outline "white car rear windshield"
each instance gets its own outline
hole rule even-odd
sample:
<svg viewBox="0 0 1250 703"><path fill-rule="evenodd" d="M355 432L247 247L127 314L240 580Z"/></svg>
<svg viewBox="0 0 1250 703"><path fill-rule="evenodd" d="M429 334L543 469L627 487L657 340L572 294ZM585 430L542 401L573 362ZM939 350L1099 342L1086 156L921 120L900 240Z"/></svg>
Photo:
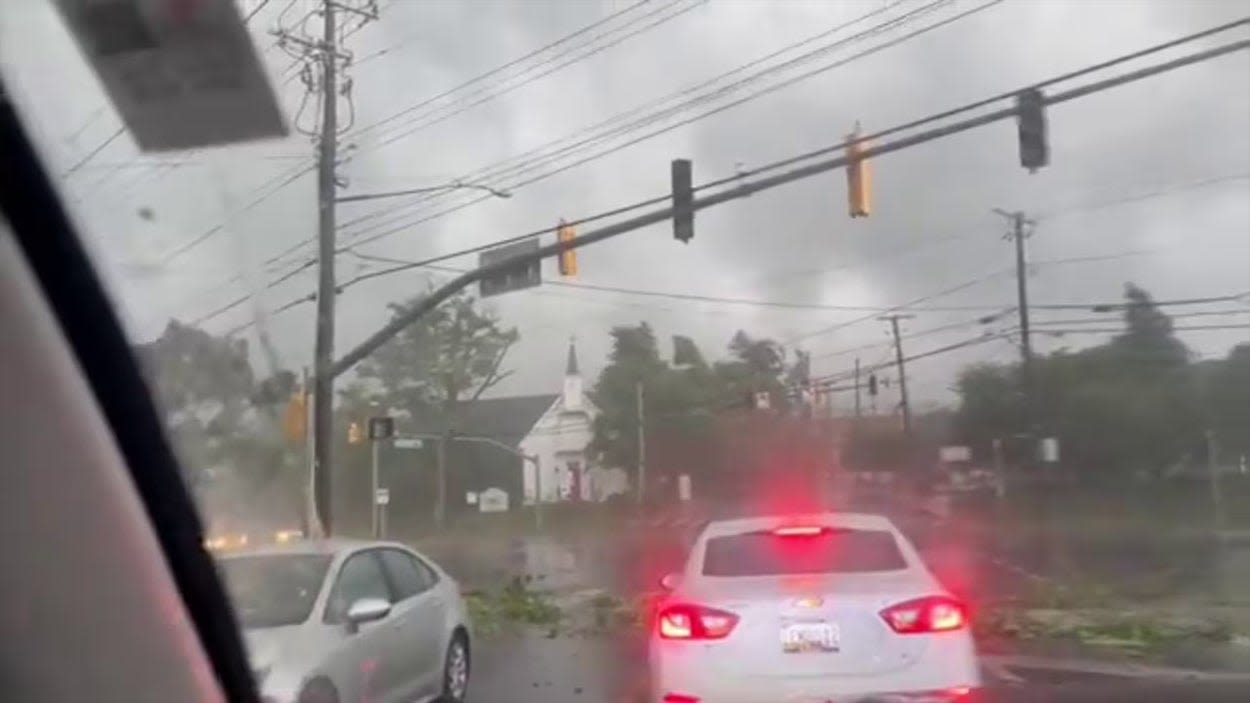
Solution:
<svg viewBox="0 0 1250 703"><path fill-rule="evenodd" d="M702 572L704 576L729 577L894 571L904 569L908 566L891 532L872 530L829 530L813 535L778 535L771 532L753 532L707 539Z"/></svg>

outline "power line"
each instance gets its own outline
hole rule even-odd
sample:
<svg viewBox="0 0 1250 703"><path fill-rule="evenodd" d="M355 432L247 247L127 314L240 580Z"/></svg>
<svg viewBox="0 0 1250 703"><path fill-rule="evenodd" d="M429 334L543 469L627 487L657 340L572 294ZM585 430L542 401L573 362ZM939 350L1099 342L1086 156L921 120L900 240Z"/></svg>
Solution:
<svg viewBox="0 0 1250 703"><path fill-rule="evenodd" d="M1137 59L1247 24L1250 20L1243 19L1189 35L1042 81L1031 87L1043 88ZM874 140L935 121L961 114L1015 96L1016 90L972 103L910 123L866 136L864 140ZM662 133L742 103L744 99L637 139L595 156L572 163L554 171L522 182L508 185L507 189L514 189L556 174ZM700 188L711 188L847 148L844 142L832 146L706 184ZM407 228L484 201L486 198L478 198L456 206L445 209L425 218L378 233L358 243L366 243ZM852 58L877 51L989 7L997 3L991 2L905 36L883 46L875 47ZM841 61L830 66L822 67L777 86L773 86L747 99L751 99L837 66ZM471 174L472 179L479 179L481 174Z"/></svg>
<svg viewBox="0 0 1250 703"><path fill-rule="evenodd" d="M271 0L262 0L250 11L249 11L242 21L246 24L252 20L255 16L269 4L270 4Z"/></svg>
<svg viewBox="0 0 1250 703"><path fill-rule="evenodd" d="M642 0L586 26L500 66L461 83L441 93L375 122L357 129L355 134L360 135L389 123L476 83L480 82L580 36L631 12L651 1ZM373 56L366 56L356 63L358 64L368 60Z"/></svg>
<svg viewBox="0 0 1250 703"><path fill-rule="evenodd" d="M658 209L561 241L539 246L533 250L496 261L458 277L408 308L335 362L332 373L337 376L371 353L401 330L468 285L576 248L587 246L658 223L672 220L678 214L686 215L836 169L843 169L854 159L869 159L1017 116L1020 109L1012 106L887 143L860 149L857 154L828 159L695 199L691 202ZM1038 93L1035 100L1036 107L1058 104L1249 48L1250 40L1241 40L1091 83L1049 96Z"/></svg>
<svg viewBox="0 0 1250 703"><path fill-rule="evenodd" d="M1168 315L1169 319L1184 319L1196 317L1223 317L1233 315L1250 315L1250 307L1232 310L1206 311L1172 313ZM1034 322L1035 325L1057 325L1080 324L1106 324L1109 320L1105 317L1092 317L1088 318L1076 318L1039 320Z"/></svg>
<svg viewBox="0 0 1250 703"><path fill-rule="evenodd" d="M1047 99L1049 103L1061 102L1221 55L1246 48L1250 43L1243 41L1202 52L1071 90ZM702 207L749 195L776 185L839 167L846 162L843 157L824 162L810 165L780 177L775 176L760 182L744 184L728 191L703 198L696 202ZM871 148L866 152L865 157L887 153L1013 116L1015 112L1014 108L1001 110L959 123ZM355 278L339 287L343 288L370 278L428 265L552 232L554 228L548 227L534 232L386 269ZM578 220L568 224L576 225L613 216L669 200L666 195ZM668 215L667 211L644 216L628 224L633 228L640 219L658 222ZM578 239L594 236L594 241L614 234L619 226L612 226L602 231ZM824 332L818 331L804 337Z"/></svg>
<svg viewBox="0 0 1250 703"><path fill-rule="evenodd" d="M1057 329L1045 328L1034 330L1039 334L1055 335L1080 334L1088 333L1093 334L1121 334L1126 332L1126 328L1120 327L1118 328L1071 328ZM1198 331L1244 329L1250 329L1250 324L1212 324L1210 325L1197 325L1177 326L1171 327L1172 331Z"/></svg>
<svg viewBox="0 0 1250 703"><path fill-rule="evenodd" d="M1177 184L1146 192L1134 194L1114 199L1082 204L1055 211L1046 212L1036 217L1037 220L1052 219L1078 213L1090 212L1124 204L1133 203L1174 194L1180 192L1203 188L1213 185L1240 180L1250 179L1250 172L1242 172L1204 179L1187 183Z"/></svg>
<svg viewBox="0 0 1250 703"><path fill-rule="evenodd" d="M459 115L473 108L500 97L574 64L581 62L692 11L708 1L695 0L695 2L620 36L605 44L601 45L517 83L505 86L491 86L436 108L411 120L418 123L394 134L383 138L370 148L380 148ZM681 4L684 0L675 0L656 10L598 37L575 50L585 48L608 34L628 27L635 22L651 18ZM525 73L543 67L548 61L526 69ZM448 109L452 110L434 118L435 113ZM484 96L471 102L464 103L475 96ZM523 73L508 79L520 77ZM491 92L500 87L504 89Z"/></svg>
<svg viewBox="0 0 1250 703"><path fill-rule="evenodd" d="M897 1L892 5L873 10L852 20L801 41L788 45L777 51L695 85L628 110L595 124L490 166L485 167L465 176L474 180L497 177L535 160L551 158L582 146L585 142L573 143L543 157L543 152L551 152L553 147L616 123L633 116L698 91L795 48L846 28L899 4ZM381 210L345 223L344 227L388 213Z"/></svg>
<svg viewBox="0 0 1250 703"><path fill-rule="evenodd" d="M912 339L957 329L978 325L986 325L998 320L1004 313L989 315L969 320L959 321L908 333L902 335L902 339ZM812 359L821 359L874 349L885 346L889 346L891 342L887 340L878 343L866 344L854 347L812 354ZM1005 310L1010 311L1011 307Z"/></svg>
<svg viewBox="0 0 1250 703"><path fill-rule="evenodd" d="M635 4L571 34L500 67L461 84L410 109L417 109L423 105L451 94L467 86L500 72L544 51L574 38L649 2L651 0L643 0ZM223 229L224 222L209 229L166 257L166 264ZM313 238L308 238L269 260L265 263L273 263L279 258L312 242ZM357 130L357 134L373 129L405 113L402 111L390 117ZM236 215L260 203L256 201L251 205L234 214ZM287 181L269 194L271 195L292 181ZM305 172L315 169L315 165L310 165ZM296 57L296 64L303 59ZM237 280L236 276L231 282ZM282 14L288 11L284 9Z"/></svg>
<svg viewBox="0 0 1250 703"><path fill-rule="evenodd" d="M258 189L263 189L279 179L283 179L276 186L229 215L222 221L182 244L160 257L156 265L161 267L166 266L218 233L224 230L229 221L242 214L253 209L283 189L317 168L316 163L306 165L299 165L295 168L279 174L262 184Z"/></svg>
<svg viewBox="0 0 1250 703"><path fill-rule="evenodd" d="M976 345L1006 337L1005 333L988 333L983 335L904 357L901 361L908 363ZM860 373L872 373L883 369L887 369L896 364L895 360L890 360L881 363L861 368ZM846 380L845 372L814 378L812 382L818 387L822 382Z"/></svg>
<svg viewBox="0 0 1250 703"><path fill-rule="evenodd" d="M1005 275L1013 269L1002 269L975 278L931 294L920 296L900 305L888 307L883 312L896 312L911 309L916 305L937 298L944 297ZM803 340L841 330L860 323L874 319L879 313L875 312L866 315L791 337L787 343L794 344Z"/></svg>
<svg viewBox="0 0 1250 703"><path fill-rule="evenodd" d="M489 168L483 173L471 174L465 178L476 181L486 177L497 178L509 173L514 177L539 169L576 151L625 135L726 93L732 88L746 84L806 57L897 27L952 0L938 0L905 15L876 25L826 47L740 80L728 87L718 89L710 96L698 96L655 115L646 116L600 135L592 136L548 154L540 154L530 159L510 166ZM501 186L507 190L514 190L551 177L676 129L746 103L790 85L897 45L940 27L991 7L1003 0L994 0L960 14L818 68L779 84L769 86L729 103L655 130L553 169ZM486 198L476 198L406 223L401 222L407 215L401 212L388 223L375 224L352 233L356 244L365 244L482 202ZM739 175L702 186L706 188L737 180ZM374 213L344 224L344 227L380 215ZM362 238L363 234L379 226L384 229ZM423 202L417 201L407 208L419 206Z"/></svg>
<svg viewBox="0 0 1250 703"><path fill-rule="evenodd" d="M77 172L119 137L120 137L125 130L125 124L119 127L108 137L93 149L81 158L60 175L61 179L65 179Z"/></svg>

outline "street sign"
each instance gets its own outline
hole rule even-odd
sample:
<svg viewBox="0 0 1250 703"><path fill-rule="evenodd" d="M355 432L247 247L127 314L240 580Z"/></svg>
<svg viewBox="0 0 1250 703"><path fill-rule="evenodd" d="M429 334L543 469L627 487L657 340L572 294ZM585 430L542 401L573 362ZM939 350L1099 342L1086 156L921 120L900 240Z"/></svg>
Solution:
<svg viewBox="0 0 1250 703"><path fill-rule="evenodd" d="M375 501L377 505L384 506L389 504L389 488L378 488L375 493Z"/></svg>
<svg viewBox="0 0 1250 703"><path fill-rule="evenodd" d="M1040 445L1040 457L1042 462L1051 464L1059 462L1059 442L1057 438L1052 437L1042 438Z"/></svg>
<svg viewBox="0 0 1250 703"><path fill-rule="evenodd" d="M368 433L369 439L375 441L389 439L394 435L394 419L390 417L371 417L368 421Z"/></svg>
<svg viewBox="0 0 1250 703"><path fill-rule="evenodd" d="M394 439L393 446L398 449L423 449L423 439L399 438L401 439Z"/></svg>
<svg viewBox="0 0 1250 703"><path fill-rule="evenodd" d="M517 266L508 268L495 275L484 278L480 281L479 292L483 298L541 285L541 261L536 259ZM479 267L485 267L515 257L539 250L539 240L535 237L485 251L480 254Z"/></svg>

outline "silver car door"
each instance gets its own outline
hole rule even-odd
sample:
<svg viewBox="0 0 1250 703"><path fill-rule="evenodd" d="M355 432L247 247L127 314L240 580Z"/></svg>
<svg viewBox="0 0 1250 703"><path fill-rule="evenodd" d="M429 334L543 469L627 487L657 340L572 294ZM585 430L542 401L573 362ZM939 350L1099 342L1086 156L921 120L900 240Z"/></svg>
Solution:
<svg viewBox="0 0 1250 703"><path fill-rule="evenodd" d="M423 697L437 694L441 691L443 674L443 653L447 643L443 616L445 605L429 569L412 554L398 549L387 549L382 551L382 559L397 595L402 594L402 601L398 604L395 625L398 630L393 651L402 661L396 662L397 669L406 679L404 688L411 691L413 697Z"/></svg>
<svg viewBox="0 0 1250 703"><path fill-rule="evenodd" d="M387 701L395 698L394 683L385 681L381 675L392 644L390 621L394 613L376 622L362 624L353 632L346 619L346 613L351 604L363 598L381 598L393 603L388 583L375 549L355 553L348 557L339 571L324 610L323 621L326 626L341 629L342 638L331 656L332 664L326 668L341 674L343 681L335 680L342 701Z"/></svg>

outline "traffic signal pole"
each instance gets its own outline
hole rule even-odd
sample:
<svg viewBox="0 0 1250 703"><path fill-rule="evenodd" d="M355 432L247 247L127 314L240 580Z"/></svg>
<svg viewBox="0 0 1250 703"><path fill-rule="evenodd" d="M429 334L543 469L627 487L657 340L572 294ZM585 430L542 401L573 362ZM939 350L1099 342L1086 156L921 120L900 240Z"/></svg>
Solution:
<svg viewBox="0 0 1250 703"><path fill-rule="evenodd" d="M564 251L590 245L651 225L672 220L676 214L685 216L697 211L768 190L829 171L846 167L849 158L841 156L812 162L778 174L743 182L739 176L729 180L740 184L696 199L678 208L664 207L580 235L568 240L555 242L463 273L397 315L388 323L344 355L330 367L330 379L345 372L430 311L469 285L559 254ZM1046 106L1062 103L1235 52L1250 49L1250 40L1240 40L1095 82L1040 98ZM872 158L971 130L992 123L1017 117L1019 110L1015 105L887 142L866 147L858 155L860 159ZM813 160L816 155L807 155L784 163Z"/></svg>

